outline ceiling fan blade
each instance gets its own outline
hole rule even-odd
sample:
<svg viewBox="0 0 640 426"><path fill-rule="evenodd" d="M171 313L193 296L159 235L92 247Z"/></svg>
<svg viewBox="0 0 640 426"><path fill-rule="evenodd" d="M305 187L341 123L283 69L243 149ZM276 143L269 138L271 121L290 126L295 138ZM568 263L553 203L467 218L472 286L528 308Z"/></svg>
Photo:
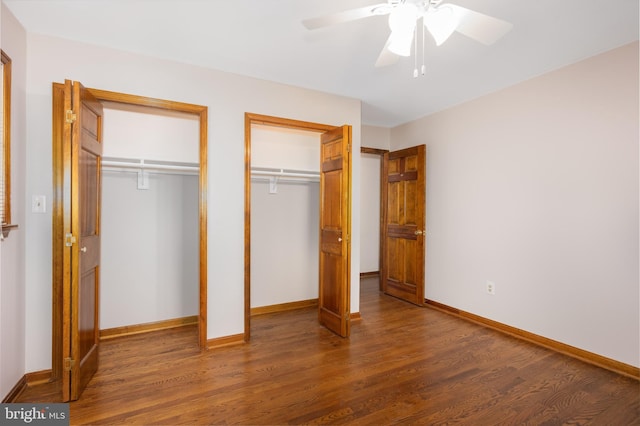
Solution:
<svg viewBox="0 0 640 426"><path fill-rule="evenodd" d="M302 22L305 27L310 30L356 20L376 15L388 14L390 10L387 3L382 3L344 11L320 17L303 20Z"/></svg>
<svg viewBox="0 0 640 426"><path fill-rule="evenodd" d="M388 49L392 39L392 36L390 35L385 44L385 45L380 53L378 58L375 64L375 67L383 67L395 64L398 61L400 57Z"/></svg>
<svg viewBox="0 0 640 426"><path fill-rule="evenodd" d="M459 19L459 24L455 30L486 45L490 45L494 43L513 28L513 24L500 19L483 14L460 6L448 3L447 6L454 8L456 15Z"/></svg>

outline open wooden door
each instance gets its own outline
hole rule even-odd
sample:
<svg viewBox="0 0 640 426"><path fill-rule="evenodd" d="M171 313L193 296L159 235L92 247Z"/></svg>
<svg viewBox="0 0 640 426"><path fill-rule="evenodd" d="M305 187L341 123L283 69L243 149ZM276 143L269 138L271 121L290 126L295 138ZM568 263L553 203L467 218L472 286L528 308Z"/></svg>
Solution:
<svg viewBox="0 0 640 426"><path fill-rule="evenodd" d="M98 367L99 312L100 220L102 136L102 105L79 83L66 80L64 86L64 114L62 155L64 188L62 208L64 221L64 241L62 297L63 309L62 319L63 337L62 348L64 363L62 378L63 401L77 400Z"/></svg>
<svg viewBox="0 0 640 426"><path fill-rule="evenodd" d="M320 226L319 322L333 332L343 337L348 337L350 333L350 208L351 189L350 185L351 163L350 151L351 141L351 126L342 126L321 134Z"/></svg>
<svg viewBox="0 0 640 426"><path fill-rule="evenodd" d="M424 305L425 219L425 145L418 146L384 154L383 173L383 215L382 256L381 274L383 291L388 294L418 305Z"/></svg>

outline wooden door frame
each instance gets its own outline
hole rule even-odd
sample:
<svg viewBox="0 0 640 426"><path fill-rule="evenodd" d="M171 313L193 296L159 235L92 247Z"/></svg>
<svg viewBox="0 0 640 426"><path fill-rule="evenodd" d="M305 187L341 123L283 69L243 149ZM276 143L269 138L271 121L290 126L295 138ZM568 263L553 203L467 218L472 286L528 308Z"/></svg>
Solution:
<svg viewBox="0 0 640 426"><path fill-rule="evenodd" d="M244 202L245 208L244 215L244 270L244 341L249 342L250 336L251 300L250 296L251 292L251 272L250 268L251 260L251 255L250 251L251 243L251 234L250 230L251 226L251 129L253 125L262 125L314 132L323 133L336 128L338 126L296 120L251 113L245 113L245 197Z"/></svg>
<svg viewBox="0 0 640 426"><path fill-rule="evenodd" d="M199 305L198 328L198 345L202 350L206 349L207 329L207 204L208 182L207 176L208 114L208 107L204 106L89 88L88 90L101 102L111 102L134 106L155 108L161 110L187 113L198 117L199 121L199 266ZM53 224L52 241L53 249L52 258L53 262L52 269L52 367L51 380L59 380L62 376L63 365L62 350L62 299L63 279L62 264L64 245L64 234L60 231L63 220L63 202L64 168L62 162L63 128L61 124L64 119L63 112L56 108L57 97L56 88L59 83L53 83L53 187L52 208Z"/></svg>
<svg viewBox="0 0 640 426"><path fill-rule="evenodd" d="M382 149L366 147L361 147L360 154L370 154L379 156L380 164L379 189L380 195L379 218L379 266L378 270L379 284L379 291L383 291L383 286L381 270L383 266L382 263L384 258L382 248L382 240L384 232L384 219L383 215L385 206L383 196L382 196L384 188L384 179L383 175L384 169L384 154L390 151L386 149ZM361 183L361 189L362 187L362 181Z"/></svg>

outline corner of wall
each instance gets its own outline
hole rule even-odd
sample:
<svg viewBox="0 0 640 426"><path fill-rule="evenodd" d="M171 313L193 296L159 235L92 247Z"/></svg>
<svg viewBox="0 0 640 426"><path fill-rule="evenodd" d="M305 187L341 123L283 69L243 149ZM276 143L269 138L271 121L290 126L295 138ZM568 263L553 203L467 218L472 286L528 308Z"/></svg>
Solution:
<svg viewBox="0 0 640 426"><path fill-rule="evenodd" d="M20 227L16 230L12 231L8 238L1 243L0 256L0 373L0 395L7 395L25 374L26 305L25 280L26 265L25 212L26 199L25 182L26 157L25 153L26 135L26 64L27 58L26 31L3 2L0 13L1 25L1 34L0 38L3 51L9 55L12 61L11 138L11 194L12 222Z"/></svg>

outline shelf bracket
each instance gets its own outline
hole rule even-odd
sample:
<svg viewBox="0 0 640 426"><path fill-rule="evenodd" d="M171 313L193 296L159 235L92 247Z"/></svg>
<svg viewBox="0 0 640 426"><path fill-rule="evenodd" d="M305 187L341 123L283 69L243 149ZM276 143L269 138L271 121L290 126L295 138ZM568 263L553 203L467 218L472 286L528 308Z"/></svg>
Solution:
<svg viewBox="0 0 640 426"><path fill-rule="evenodd" d="M137 180L137 189L140 190L147 190L150 188L149 183L149 172L144 170L141 170L137 172L138 179Z"/></svg>
<svg viewBox="0 0 640 426"><path fill-rule="evenodd" d="M269 179L269 194L277 194L278 188L278 183L279 177L277 176L270 176Z"/></svg>

